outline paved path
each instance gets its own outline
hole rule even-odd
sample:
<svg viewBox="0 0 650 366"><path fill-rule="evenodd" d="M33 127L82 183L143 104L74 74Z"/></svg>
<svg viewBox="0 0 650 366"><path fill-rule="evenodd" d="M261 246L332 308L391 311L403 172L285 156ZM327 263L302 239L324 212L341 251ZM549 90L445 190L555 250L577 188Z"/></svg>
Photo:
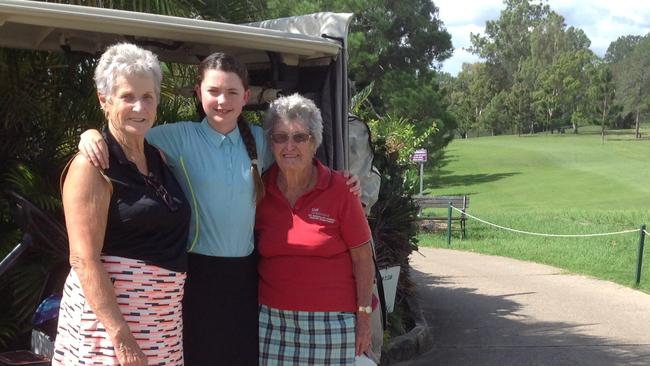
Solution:
<svg viewBox="0 0 650 366"><path fill-rule="evenodd" d="M418 285L418 300L432 330L433 346L431 350L410 361L398 365L442 365L446 366L467 365L550 365L555 366L572 365L650 365L650 295L615 284L582 276L564 274L560 269L511 259L443 249L420 248L422 256L414 252L412 256L413 275ZM644 273L646 281L650 280L650 273Z"/></svg>

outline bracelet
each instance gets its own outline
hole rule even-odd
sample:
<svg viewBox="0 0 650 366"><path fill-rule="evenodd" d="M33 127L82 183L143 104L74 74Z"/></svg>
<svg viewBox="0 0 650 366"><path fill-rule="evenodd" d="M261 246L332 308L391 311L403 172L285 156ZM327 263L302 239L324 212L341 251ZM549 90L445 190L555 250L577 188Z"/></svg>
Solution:
<svg viewBox="0 0 650 366"><path fill-rule="evenodd" d="M372 307L370 306L359 306L357 312L369 314L373 313L372 312Z"/></svg>

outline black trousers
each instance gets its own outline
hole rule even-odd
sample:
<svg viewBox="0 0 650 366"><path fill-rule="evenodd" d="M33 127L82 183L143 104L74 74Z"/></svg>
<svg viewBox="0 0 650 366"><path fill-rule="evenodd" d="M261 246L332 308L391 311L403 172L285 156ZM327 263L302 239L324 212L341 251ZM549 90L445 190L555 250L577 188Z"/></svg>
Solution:
<svg viewBox="0 0 650 366"><path fill-rule="evenodd" d="M190 253L183 305L183 342L185 366L212 366L217 365L240 366L257 366L259 349L258 338L258 286L257 257L255 253L250 256L241 258L215 257Z"/></svg>

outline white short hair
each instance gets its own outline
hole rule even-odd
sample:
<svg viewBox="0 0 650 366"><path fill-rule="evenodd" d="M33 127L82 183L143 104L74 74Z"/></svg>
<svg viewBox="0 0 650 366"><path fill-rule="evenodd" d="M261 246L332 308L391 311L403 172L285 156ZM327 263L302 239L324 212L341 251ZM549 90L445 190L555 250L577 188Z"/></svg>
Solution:
<svg viewBox="0 0 650 366"><path fill-rule="evenodd" d="M268 134L272 133L275 125L279 120L288 121L298 119L304 123L309 131L316 144L317 149L322 142L323 122L321 113L319 109L313 101L297 93L292 94L292 95L281 97L272 102L264 117L264 130Z"/></svg>
<svg viewBox="0 0 650 366"><path fill-rule="evenodd" d="M162 79L162 73L160 64L156 55L152 52L130 43L118 43L108 48L101 56L95 69L94 78L98 93L108 98L112 95L115 80L120 76L145 75L149 76L153 79L155 91L158 100L160 100L160 87Z"/></svg>

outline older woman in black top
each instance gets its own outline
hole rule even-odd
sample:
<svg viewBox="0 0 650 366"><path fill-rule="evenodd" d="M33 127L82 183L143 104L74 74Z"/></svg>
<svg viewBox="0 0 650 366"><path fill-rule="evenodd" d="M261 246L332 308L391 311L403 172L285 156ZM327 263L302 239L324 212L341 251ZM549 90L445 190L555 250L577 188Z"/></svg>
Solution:
<svg viewBox="0 0 650 366"><path fill-rule="evenodd" d="M123 43L111 47L102 55L95 72L98 98L109 125L102 131L110 150L110 168L101 172L80 154L71 161L63 187L63 201L70 246L71 271L66 282L60 313L53 365L101 364L106 365L183 365L181 302L187 262L185 247L189 225L190 211L180 187L157 149L147 143L144 136L154 123L160 92L161 72L159 63L155 55L134 45Z"/></svg>

